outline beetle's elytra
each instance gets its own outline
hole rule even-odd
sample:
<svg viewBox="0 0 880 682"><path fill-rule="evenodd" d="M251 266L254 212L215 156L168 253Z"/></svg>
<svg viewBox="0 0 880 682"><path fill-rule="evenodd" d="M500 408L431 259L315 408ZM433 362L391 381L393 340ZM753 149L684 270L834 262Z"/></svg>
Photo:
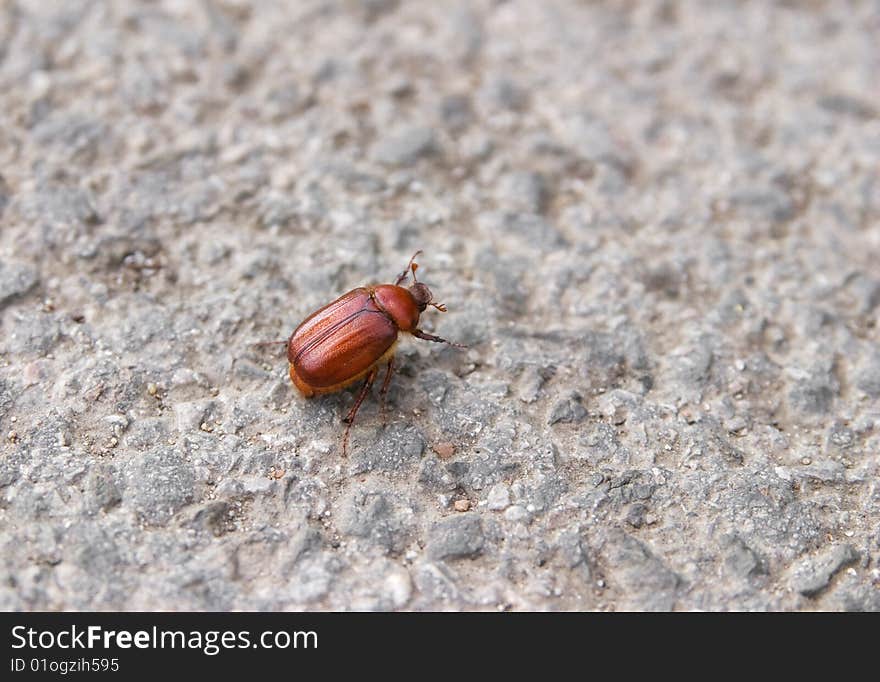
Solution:
<svg viewBox="0 0 880 682"><path fill-rule="evenodd" d="M415 279L418 265L414 262L420 251L412 257L407 267L392 284L369 285L353 289L310 315L294 330L288 342L289 375L297 389L307 398L340 390L362 378L366 380L351 409L343 420L348 424L343 440L343 453L345 453L350 429L359 408L372 386L381 366L386 367L381 393L383 416L385 399L394 367L394 352L399 332L409 333L417 338L464 347L418 329L420 315L429 305L445 313L446 306L435 302L430 288ZM411 273L413 282L409 287L400 286Z"/></svg>

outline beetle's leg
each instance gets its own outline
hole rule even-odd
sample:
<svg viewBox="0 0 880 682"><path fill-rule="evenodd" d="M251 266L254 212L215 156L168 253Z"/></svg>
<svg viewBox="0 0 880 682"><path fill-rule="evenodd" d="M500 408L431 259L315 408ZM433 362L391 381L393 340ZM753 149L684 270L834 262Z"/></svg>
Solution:
<svg viewBox="0 0 880 682"><path fill-rule="evenodd" d="M383 422L383 426L387 426L386 403L386 398L390 385L390 381L393 374L394 364L394 355L388 361L386 372L380 393L381 403L381 409Z"/></svg>
<svg viewBox="0 0 880 682"><path fill-rule="evenodd" d="M285 344L289 344L289 339L284 339L286 340L269 341L255 342L253 345L254 348L264 348L270 346Z"/></svg>
<svg viewBox="0 0 880 682"><path fill-rule="evenodd" d="M347 425L344 436L343 443L343 456L347 455L347 445L350 431L356 415L363 401L370 390L378 372L378 368L374 367L369 373L365 382L352 408L343 420Z"/></svg>
<svg viewBox="0 0 880 682"><path fill-rule="evenodd" d="M415 259L423 252L419 249L412 257L406 268L404 270L397 278L394 285L398 285L406 279L412 269L414 280L415 278L415 270L417 269L418 265L414 263Z"/></svg>
<svg viewBox="0 0 880 682"><path fill-rule="evenodd" d="M417 338L433 342L444 343L459 348L468 348L465 345L449 341L440 337L421 331L423 330L416 329L410 333Z"/></svg>

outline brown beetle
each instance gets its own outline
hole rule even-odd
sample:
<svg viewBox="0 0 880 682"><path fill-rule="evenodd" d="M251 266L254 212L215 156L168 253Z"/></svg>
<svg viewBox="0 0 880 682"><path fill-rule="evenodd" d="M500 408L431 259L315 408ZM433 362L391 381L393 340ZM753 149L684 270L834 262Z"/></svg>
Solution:
<svg viewBox="0 0 880 682"><path fill-rule="evenodd" d="M365 382L351 409L343 420L347 425L343 441L343 455L346 451L349 432L358 410L373 384L382 364L387 366L380 394L384 420L385 401L394 367L394 354L399 332L407 332L418 338L464 348L464 346L418 330L420 314L430 305L442 312L446 311L445 305L434 302L430 288L416 280L418 250L394 284L370 285L353 289L310 315L295 329L288 342L289 373L294 384L306 398L338 391L366 376ZM408 288L401 286L411 271L413 282Z"/></svg>

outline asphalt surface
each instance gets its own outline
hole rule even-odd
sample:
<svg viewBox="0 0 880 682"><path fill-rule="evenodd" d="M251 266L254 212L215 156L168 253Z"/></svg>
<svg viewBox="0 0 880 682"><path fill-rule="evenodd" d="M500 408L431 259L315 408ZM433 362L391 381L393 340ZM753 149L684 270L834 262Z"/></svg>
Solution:
<svg viewBox="0 0 880 682"><path fill-rule="evenodd" d="M19 609L880 610L880 50L880 6L875 2L476 2L312 1L2 2L0 21L0 609ZM283 348L254 344L285 338L308 313L357 285L391 280L420 248L420 276L449 309L423 315L423 329L469 346L465 351L404 338L383 428L377 390L360 411L346 458L340 452L344 416L356 389L306 402L289 382Z"/></svg>

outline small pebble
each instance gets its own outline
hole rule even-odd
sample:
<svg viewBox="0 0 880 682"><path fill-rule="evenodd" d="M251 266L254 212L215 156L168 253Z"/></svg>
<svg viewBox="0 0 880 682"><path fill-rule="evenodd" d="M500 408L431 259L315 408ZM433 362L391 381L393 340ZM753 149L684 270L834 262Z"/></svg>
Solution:
<svg viewBox="0 0 880 682"><path fill-rule="evenodd" d="M513 522L520 522L525 521L528 517L528 512L522 505L513 505L506 510L504 514L506 520Z"/></svg>
<svg viewBox="0 0 880 682"><path fill-rule="evenodd" d="M449 442L441 442L432 446L432 448L439 458L444 460L449 459L454 455L455 449L454 445Z"/></svg>
<svg viewBox="0 0 880 682"><path fill-rule="evenodd" d="M508 487L505 485L500 483L495 485L490 489L487 500L488 508L494 511L500 511L506 509L510 503L510 496Z"/></svg>

